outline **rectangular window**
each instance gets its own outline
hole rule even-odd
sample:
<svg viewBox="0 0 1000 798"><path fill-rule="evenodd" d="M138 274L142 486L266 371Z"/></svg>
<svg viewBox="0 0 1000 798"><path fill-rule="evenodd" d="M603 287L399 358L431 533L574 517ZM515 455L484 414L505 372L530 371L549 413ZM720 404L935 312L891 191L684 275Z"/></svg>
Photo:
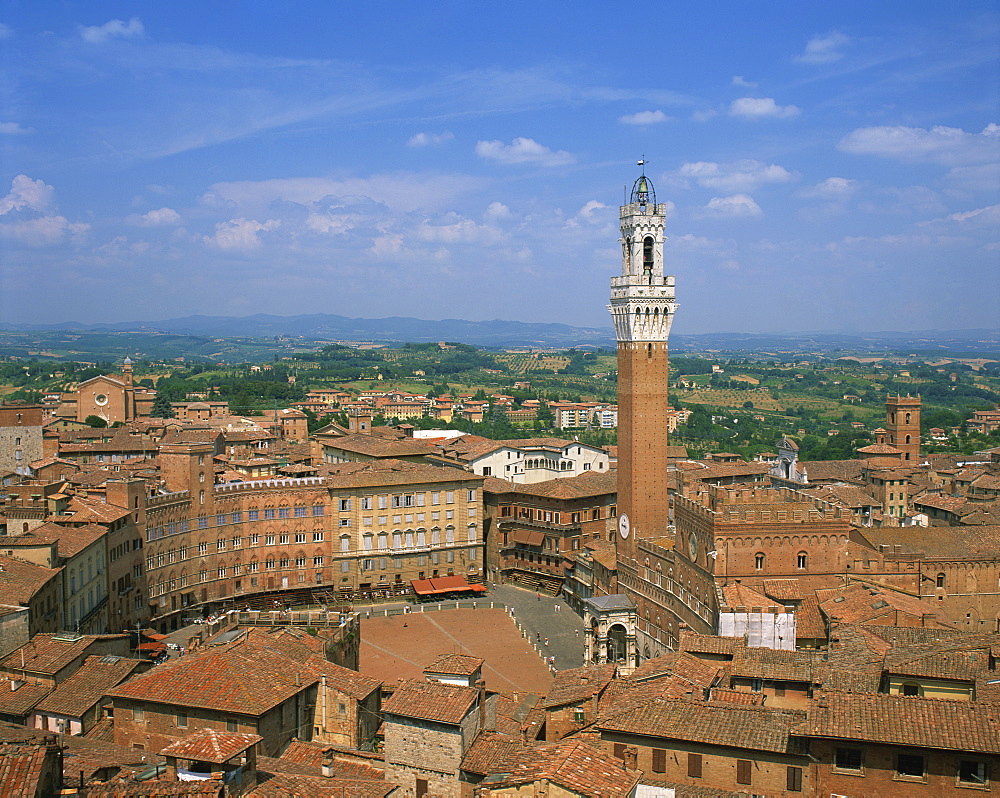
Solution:
<svg viewBox="0 0 1000 798"><path fill-rule="evenodd" d="M234 733L238 732L238 722L233 719L227 719L227 732Z"/></svg>
<svg viewBox="0 0 1000 798"><path fill-rule="evenodd" d="M271 520L275 518L275 509L271 508L266 508L264 511L264 516L265 520Z"/></svg>
<svg viewBox="0 0 1000 798"><path fill-rule="evenodd" d="M349 512L351 508L351 502L349 498L347 499L339 499L339 512Z"/></svg>
<svg viewBox="0 0 1000 798"><path fill-rule="evenodd" d="M255 521L259 520L259 511L256 509L252 509L248 511L248 521Z"/></svg>
<svg viewBox="0 0 1000 798"><path fill-rule="evenodd" d="M897 759L896 772L898 776L907 777L921 777L925 776L924 761L923 755L910 754L898 754Z"/></svg>
<svg viewBox="0 0 1000 798"><path fill-rule="evenodd" d="M281 507L278 511L278 517L281 519L286 519L290 517L290 508L286 507Z"/></svg>
<svg viewBox="0 0 1000 798"><path fill-rule="evenodd" d="M626 745L622 743L614 743L613 748L613 754L616 758L624 760L625 757Z"/></svg>
<svg viewBox="0 0 1000 798"><path fill-rule="evenodd" d="M204 529L208 527L208 518L204 516L199 516L197 520L197 527L200 529Z"/></svg>
<svg viewBox="0 0 1000 798"><path fill-rule="evenodd" d="M285 545L289 543L289 535L287 533L279 535L279 542L281 545Z"/></svg>
<svg viewBox="0 0 1000 798"><path fill-rule="evenodd" d="M188 724L188 716L186 712L177 712L176 717L176 726L179 728L187 728Z"/></svg>
<svg viewBox="0 0 1000 798"><path fill-rule="evenodd" d="M342 518L340 519L339 520L339 526L342 527L350 527L351 525L350 520L352 519L346 518Z"/></svg>
<svg viewBox="0 0 1000 798"><path fill-rule="evenodd" d="M254 533L249 536L249 546L257 546L259 543L259 535L256 533Z"/></svg>
<svg viewBox="0 0 1000 798"><path fill-rule="evenodd" d="M361 510L372 510L372 497L361 497Z"/></svg>
<svg viewBox="0 0 1000 798"><path fill-rule="evenodd" d="M861 749L851 748L841 748L837 747L835 753L835 759L834 764L837 769L845 770L860 771L862 768L862 753Z"/></svg>
<svg viewBox="0 0 1000 798"><path fill-rule="evenodd" d="M970 760L961 760L959 764L959 782L965 784L979 785L984 786L988 784L988 774L986 763L982 761Z"/></svg>
<svg viewBox="0 0 1000 798"><path fill-rule="evenodd" d="M216 524L220 526L226 524L226 520L227 516L224 512L216 515Z"/></svg>
<svg viewBox="0 0 1000 798"><path fill-rule="evenodd" d="M449 491L447 492L446 493L446 503L450 504L454 503L454 493L453 491Z"/></svg>
<svg viewBox="0 0 1000 798"><path fill-rule="evenodd" d="M379 509L386 509L388 505L388 497L385 495L380 495L378 498L378 505Z"/></svg>
<svg viewBox="0 0 1000 798"><path fill-rule="evenodd" d="M265 536L265 545L271 546L275 545L275 535L269 534Z"/></svg>
<svg viewBox="0 0 1000 798"><path fill-rule="evenodd" d="M468 501L473 503L476 499L476 491L475 489L472 489L468 490Z"/></svg>
<svg viewBox="0 0 1000 798"><path fill-rule="evenodd" d="M224 551L227 546L227 540L220 538L217 542L217 551Z"/></svg>
<svg viewBox="0 0 1000 798"><path fill-rule="evenodd" d="M786 775L786 790L790 792L798 792L802 791L802 768L793 766L787 766Z"/></svg>
<svg viewBox="0 0 1000 798"><path fill-rule="evenodd" d="M312 515L316 517L325 516L325 509L323 505L314 505L312 509Z"/></svg>
<svg viewBox="0 0 1000 798"><path fill-rule="evenodd" d="M431 504L436 505L440 503L440 494L437 492L431 492Z"/></svg>
<svg viewBox="0 0 1000 798"><path fill-rule="evenodd" d="M133 721L140 723L144 722L144 707L134 707L132 711Z"/></svg>
<svg viewBox="0 0 1000 798"><path fill-rule="evenodd" d="M306 542L306 533L302 532L296 532L295 535L295 543L302 543Z"/></svg>
<svg viewBox="0 0 1000 798"><path fill-rule="evenodd" d="M294 517L298 518L307 517L307 508L303 506L298 508L298 506L294 508Z"/></svg>
<svg viewBox="0 0 1000 798"><path fill-rule="evenodd" d="M695 753L688 753L687 758L687 768L688 776L692 778L702 778L703 769L702 755ZM654 772L665 772L666 756L666 751L663 749L653 749L653 768ZM663 769L657 770L656 764L657 762L657 751L661 752L661 761Z"/></svg>
<svg viewBox="0 0 1000 798"><path fill-rule="evenodd" d="M749 785L752 783L752 762L749 760L737 760L737 774L736 781L738 784Z"/></svg>
<svg viewBox="0 0 1000 798"><path fill-rule="evenodd" d="M324 533L321 531L314 531L312 535L313 542L322 542L324 538Z"/></svg>

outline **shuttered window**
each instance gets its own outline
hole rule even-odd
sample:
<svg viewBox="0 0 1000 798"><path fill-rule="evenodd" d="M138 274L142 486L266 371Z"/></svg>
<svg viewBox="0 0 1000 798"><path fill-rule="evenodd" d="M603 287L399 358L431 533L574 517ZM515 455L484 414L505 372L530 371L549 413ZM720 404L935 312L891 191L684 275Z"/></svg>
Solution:
<svg viewBox="0 0 1000 798"><path fill-rule="evenodd" d="M749 785L751 784L752 763L750 760L737 760L737 776L736 780L738 784Z"/></svg>
<svg viewBox="0 0 1000 798"><path fill-rule="evenodd" d="M786 783L786 790L792 792L798 792L802 790L802 768L793 766L787 766Z"/></svg>
<svg viewBox="0 0 1000 798"><path fill-rule="evenodd" d="M652 771L658 773L666 773L666 750L664 749L652 748Z"/></svg>
<svg viewBox="0 0 1000 798"><path fill-rule="evenodd" d="M623 743L615 743L613 749L613 753L615 757L624 760L625 756L626 745Z"/></svg>
<svg viewBox="0 0 1000 798"><path fill-rule="evenodd" d="M702 755L694 753L689 753L687 759L687 764L688 776L694 778L702 778Z"/></svg>

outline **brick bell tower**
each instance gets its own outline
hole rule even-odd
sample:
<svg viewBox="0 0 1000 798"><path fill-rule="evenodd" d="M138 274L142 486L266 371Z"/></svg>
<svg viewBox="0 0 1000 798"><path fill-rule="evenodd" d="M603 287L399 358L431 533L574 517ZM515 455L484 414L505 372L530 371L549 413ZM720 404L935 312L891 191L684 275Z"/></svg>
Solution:
<svg viewBox="0 0 1000 798"><path fill-rule="evenodd" d="M621 275L611 278L611 310L617 342L618 390L618 502L619 516L618 560L631 563L636 559L636 539L667 535L669 512L667 477L668 338L676 308L673 275L664 276L663 252L666 204L657 204L654 188L644 173L635 181L627 204L620 207L622 258Z"/></svg>

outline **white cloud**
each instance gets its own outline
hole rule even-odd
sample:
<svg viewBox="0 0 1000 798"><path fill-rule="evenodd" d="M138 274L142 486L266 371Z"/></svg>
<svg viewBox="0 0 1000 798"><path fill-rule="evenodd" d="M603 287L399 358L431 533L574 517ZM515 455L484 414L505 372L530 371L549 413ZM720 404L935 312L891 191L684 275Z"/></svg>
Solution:
<svg viewBox="0 0 1000 798"><path fill-rule="evenodd" d="M761 209L751 197L745 194L738 194L733 196L712 198L705 207L705 211L710 215L724 217L750 217L761 216L763 213Z"/></svg>
<svg viewBox="0 0 1000 798"><path fill-rule="evenodd" d="M942 218L933 220L925 224L946 223L956 223L965 227L983 228L992 231L1000 230L1000 205L993 205L968 211L954 213Z"/></svg>
<svg viewBox="0 0 1000 798"><path fill-rule="evenodd" d="M0 236L18 241L26 245L41 247L60 243L68 236L80 236L89 229L89 225L84 223L71 223L63 216L46 216L40 218L18 221L0 225Z"/></svg>
<svg viewBox="0 0 1000 798"><path fill-rule="evenodd" d="M46 184L41 180L34 180L21 173L13 178L11 190L6 197L0 199L0 215L6 214L12 211L31 210L40 212L45 210L51 205L54 195L54 188Z"/></svg>
<svg viewBox="0 0 1000 798"><path fill-rule="evenodd" d="M143 215L129 218L133 223L143 226L167 226L180 224L182 220L179 214L175 210L165 207L157 210L152 210Z"/></svg>
<svg viewBox="0 0 1000 798"><path fill-rule="evenodd" d="M692 180L700 186L728 192L748 192L764 184L789 182L797 179L795 174L776 164L767 164L751 159L745 159L729 164L723 164L712 162L689 162L682 165L672 176L681 179L683 185Z"/></svg>
<svg viewBox="0 0 1000 798"><path fill-rule="evenodd" d="M580 210L577 215L577 217L588 222L598 221L600 217L595 217L595 212L608 207L607 205L596 200L590 200Z"/></svg>
<svg viewBox="0 0 1000 798"><path fill-rule="evenodd" d="M729 115L747 118L787 118L796 116L800 113L800 109L794 105L778 106L773 98L757 98L745 97L732 101L730 108Z"/></svg>
<svg viewBox="0 0 1000 798"><path fill-rule="evenodd" d="M485 159L510 164L534 164L542 166L558 166L572 163L576 160L573 155L565 151L554 151L530 138L522 137L517 137L507 146L500 140L482 141L477 142L475 151L478 156Z"/></svg>
<svg viewBox="0 0 1000 798"><path fill-rule="evenodd" d="M645 125L661 123L669 120L669 117L660 110L647 110L619 117L618 122L630 125Z"/></svg>
<svg viewBox="0 0 1000 798"><path fill-rule="evenodd" d="M1000 126L992 122L980 134L968 133L958 128L937 126L927 129L902 126L885 126L862 128L852 131L838 143L838 149L848 153L873 155L905 161L920 161L952 166L993 161L997 158L1000 141Z"/></svg>
<svg viewBox="0 0 1000 798"><path fill-rule="evenodd" d="M80 36L86 42L94 44L102 44L114 38L135 38L144 36L144 28L139 18L133 17L127 23L119 19L113 19L102 25L96 26L80 27Z"/></svg>
<svg viewBox="0 0 1000 798"><path fill-rule="evenodd" d="M956 167L949 170L946 179L949 187L967 191L986 191L993 192L1000 183L1000 162L970 166Z"/></svg>
<svg viewBox="0 0 1000 798"><path fill-rule="evenodd" d="M494 200L487 208L485 212L485 216L498 219L511 217L511 213L508 207L504 204Z"/></svg>
<svg viewBox="0 0 1000 798"><path fill-rule="evenodd" d="M839 50L849 44L850 40L845 34L834 32L823 36L814 36L807 44L803 54L794 58L795 62L815 65L831 63L841 59L844 54Z"/></svg>
<svg viewBox="0 0 1000 798"><path fill-rule="evenodd" d="M21 135L33 132L32 128L26 128L15 122L2 122L0 125L0 135Z"/></svg>
<svg viewBox="0 0 1000 798"><path fill-rule="evenodd" d="M202 236L203 240L206 244L225 251L250 251L260 248L262 241L257 233L273 231L281 225L280 220L270 219L262 223L256 220L239 218L216 224L216 233L212 236Z"/></svg>
<svg viewBox="0 0 1000 798"><path fill-rule="evenodd" d="M438 134L423 132L418 133L412 136L407 142L407 146L414 147L422 147L441 144L454 139L454 134L449 131Z"/></svg>
<svg viewBox="0 0 1000 798"><path fill-rule="evenodd" d="M259 181L240 181L214 184L199 200L205 205L213 207L238 207L244 215L267 212L273 201L280 200L306 205L317 202L325 197L340 197L367 198L400 212L425 210L451 204L458 195L483 187L483 180L462 175L427 173L392 173L340 180L320 177L282 178Z"/></svg>
<svg viewBox="0 0 1000 798"><path fill-rule="evenodd" d="M813 186L804 188L798 192L798 196L806 198L831 199L844 199L853 194L857 187L857 181L850 179L838 177L831 177Z"/></svg>
<svg viewBox="0 0 1000 798"><path fill-rule="evenodd" d="M488 225L480 225L470 219L456 218L452 214L448 224L431 224L425 219L417 229L416 234L419 239L429 242L454 243L495 243L503 238L502 233L495 227Z"/></svg>
<svg viewBox="0 0 1000 798"><path fill-rule="evenodd" d="M752 88L757 87L758 83L746 80L743 76L737 75L732 77L731 84L735 86Z"/></svg>

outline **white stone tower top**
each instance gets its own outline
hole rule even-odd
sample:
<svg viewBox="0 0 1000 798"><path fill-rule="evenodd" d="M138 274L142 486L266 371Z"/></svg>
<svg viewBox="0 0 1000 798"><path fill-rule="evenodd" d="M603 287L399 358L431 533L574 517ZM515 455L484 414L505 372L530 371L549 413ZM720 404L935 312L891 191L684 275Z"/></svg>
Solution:
<svg viewBox="0 0 1000 798"><path fill-rule="evenodd" d="M628 203L620 207L620 223L622 251L622 275L611 279L611 303L609 307L613 317L617 341L622 342L667 342L676 307L673 275L664 275L663 251L666 205L656 203L655 192L649 179L644 173L635 181Z"/></svg>

